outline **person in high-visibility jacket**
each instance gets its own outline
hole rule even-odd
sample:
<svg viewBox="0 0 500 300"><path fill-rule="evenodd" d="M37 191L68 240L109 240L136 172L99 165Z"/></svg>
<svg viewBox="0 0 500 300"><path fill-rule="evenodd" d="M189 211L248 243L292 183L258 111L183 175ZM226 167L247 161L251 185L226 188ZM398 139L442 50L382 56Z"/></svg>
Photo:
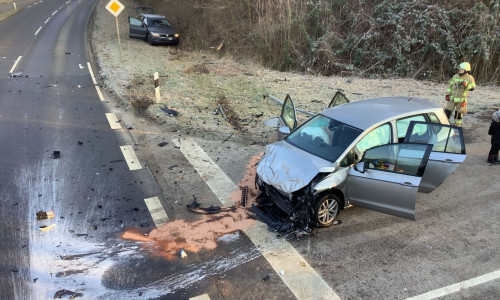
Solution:
<svg viewBox="0 0 500 300"><path fill-rule="evenodd" d="M459 71L450 80L448 89L446 90L446 94L445 98L448 102L445 108L445 112L448 118L450 118L453 111L455 111L454 117L455 125L457 126L461 126L463 117L467 112L467 100L469 91L473 91L476 86L475 81L473 77L470 73L472 68L468 62L462 62L459 66Z"/></svg>

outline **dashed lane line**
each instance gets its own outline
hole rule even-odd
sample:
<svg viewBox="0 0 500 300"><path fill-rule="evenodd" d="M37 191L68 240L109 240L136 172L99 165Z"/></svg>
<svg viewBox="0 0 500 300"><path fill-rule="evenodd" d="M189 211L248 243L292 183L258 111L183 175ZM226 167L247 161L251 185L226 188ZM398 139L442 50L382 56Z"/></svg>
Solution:
<svg viewBox="0 0 500 300"><path fill-rule="evenodd" d="M42 26L40 26L37 31L36 31L34 35L37 36L38 34L42 28Z"/></svg>
<svg viewBox="0 0 500 300"><path fill-rule="evenodd" d="M134 151L131 145L123 145L125 146L120 146L120 148L125 159L130 170L137 170L142 169L142 167L137 157L136 156Z"/></svg>
<svg viewBox="0 0 500 300"><path fill-rule="evenodd" d="M153 198L149 198L145 199L145 202L154 222L157 227L158 227L168 222L168 217L158 197L151 197Z"/></svg>
<svg viewBox="0 0 500 300"><path fill-rule="evenodd" d="M50 18L49 16L45 21L44 24L47 24L49 22Z"/></svg>
<svg viewBox="0 0 500 300"><path fill-rule="evenodd" d="M338 296L294 248L286 240L277 238L276 235L268 231L266 224L260 224L244 231L248 238L253 242L297 299L318 299L341 300ZM236 185L226 175L199 146L192 138L185 139L172 139L173 143L176 145L205 181L223 205L234 205L230 197L231 193L238 189Z"/></svg>
<svg viewBox="0 0 500 300"><path fill-rule="evenodd" d="M429 300L438 298L470 288L487 282L495 280L500 278L500 270L498 270L493 272L464 281L454 284L438 289L431 291L412 297L405 299L408 300Z"/></svg>
<svg viewBox="0 0 500 300"><path fill-rule="evenodd" d="M115 130L116 129L120 129L122 128L115 114L113 113L107 113L105 114L107 118L110 125L111 129Z"/></svg>
<svg viewBox="0 0 500 300"><path fill-rule="evenodd" d="M13 66L9 72L9 73L13 73L15 70L18 64L22 58L22 56L19 56L15 62Z"/></svg>

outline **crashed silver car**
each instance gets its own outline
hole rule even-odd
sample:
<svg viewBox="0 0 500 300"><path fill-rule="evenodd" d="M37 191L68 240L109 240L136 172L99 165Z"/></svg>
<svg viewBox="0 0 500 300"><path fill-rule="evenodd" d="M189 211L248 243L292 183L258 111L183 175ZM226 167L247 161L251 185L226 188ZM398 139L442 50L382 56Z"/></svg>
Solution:
<svg viewBox="0 0 500 300"><path fill-rule="evenodd" d="M350 204L409 219L415 219L415 205L417 192L430 193L467 158L462 128L449 125L448 119L440 106L423 99L404 97L386 97L350 102L344 97L337 104L334 100L328 108L297 127L296 110L292 100L288 94L282 106L281 116L270 121L277 127L279 137L284 139L266 146L265 152L257 166L256 184L261 192L260 202L274 205L287 214L287 222L301 222L322 227L331 225L341 210Z"/></svg>

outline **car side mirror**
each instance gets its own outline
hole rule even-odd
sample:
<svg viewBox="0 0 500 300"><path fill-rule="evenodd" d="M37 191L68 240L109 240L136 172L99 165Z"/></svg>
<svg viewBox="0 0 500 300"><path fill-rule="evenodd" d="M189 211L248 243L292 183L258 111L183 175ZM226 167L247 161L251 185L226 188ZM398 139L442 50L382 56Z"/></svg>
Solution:
<svg viewBox="0 0 500 300"><path fill-rule="evenodd" d="M364 173L365 171L365 163L363 162L358 162L354 167L356 171L361 172L359 173Z"/></svg>
<svg viewBox="0 0 500 300"><path fill-rule="evenodd" d="M285 136L290 134L290 128L286 126L281 127L279 129L279 133L283 135L285 135Z"/></svg>

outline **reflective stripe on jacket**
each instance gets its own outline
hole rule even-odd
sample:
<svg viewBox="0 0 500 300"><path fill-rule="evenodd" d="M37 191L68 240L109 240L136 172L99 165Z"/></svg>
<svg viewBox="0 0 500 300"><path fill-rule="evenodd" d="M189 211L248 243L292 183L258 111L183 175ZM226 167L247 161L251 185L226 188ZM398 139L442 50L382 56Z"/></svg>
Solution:
<svg viewBox="0 0 500 300"><path fill-rule="evenodd" d="M454 102L467 102L468 92L476 87L475 81L472 75L468 74L467 72L462 75L456 74L451 78L449 82L449 86L446 92L446 94L450 95L450 99ZM466 86L463 85L463 82L465 82Z"/></svg>

